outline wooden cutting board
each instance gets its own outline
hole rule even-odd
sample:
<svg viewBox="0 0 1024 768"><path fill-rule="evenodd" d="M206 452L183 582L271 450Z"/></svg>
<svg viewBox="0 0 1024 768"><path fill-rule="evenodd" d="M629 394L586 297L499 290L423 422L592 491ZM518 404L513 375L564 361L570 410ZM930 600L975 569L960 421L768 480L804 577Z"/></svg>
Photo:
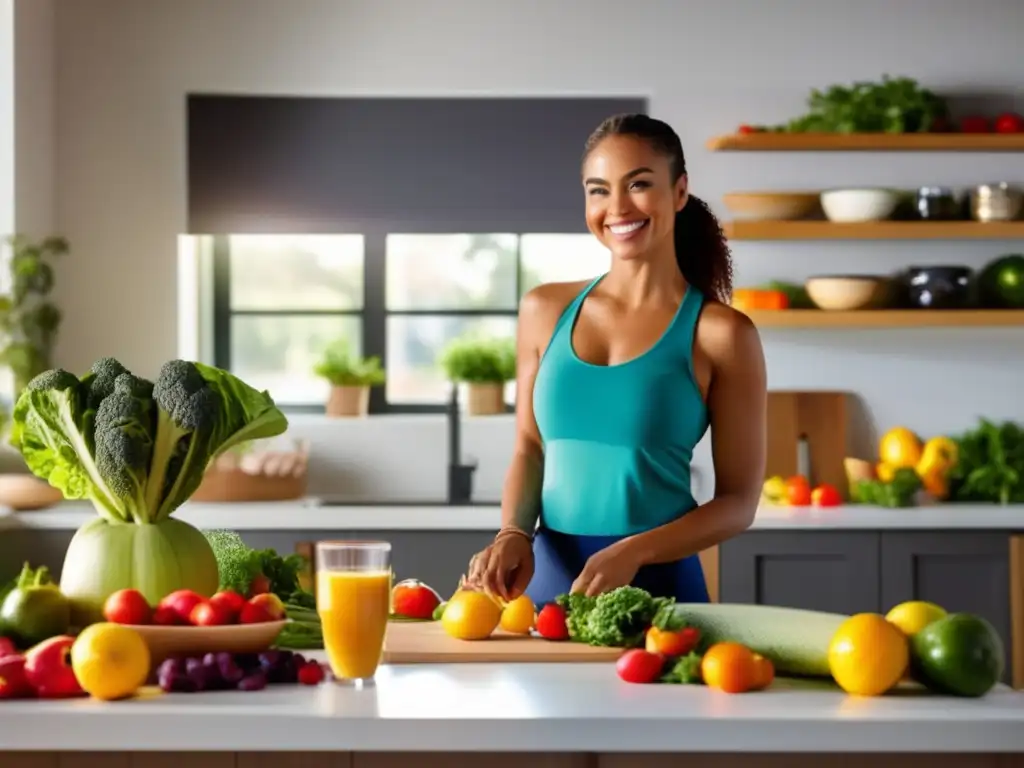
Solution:
<svg viewBox="0 0 1024 768"><path fill-rule="evenodd" d="M767 477L778 475L785 477L805 471L801 464L809 463L811 484L828 483L834 485L846 498L848 489L844 460L848 453L848 393L827 391L771 391L768 395L768 430Z"/></svg>
<svg viewBox="0 0 1024 768"><path fill-rule="evenodd" d="M533 663L609 662L617 659L624 650L617 648L599 648L572 642L553 642L534 637L508 634L497 630L489 639L478 641L462 641L445 634L440 622L389 622L383 657L384 663L399 664L432 663L490 663L494 662Z"/></svg>

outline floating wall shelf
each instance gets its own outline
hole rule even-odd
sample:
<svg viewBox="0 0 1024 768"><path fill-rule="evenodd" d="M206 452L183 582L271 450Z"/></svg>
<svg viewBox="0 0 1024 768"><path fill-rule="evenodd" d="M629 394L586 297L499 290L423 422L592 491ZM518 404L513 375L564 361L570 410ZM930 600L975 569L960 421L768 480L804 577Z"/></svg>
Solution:
<svg viewBox="0 0 1024 768"><path fill-rule="evenodd" d="M865 310L853 311L785 310L772 311L761 310L746 312L758 327L765 328L918 328L941 327L1007 327L1024 326L1024 310Z"/></svg>
<svg viewBox="0 0 1024 768"><path fill-rule="evenodd" d="M739 134L716 137L708 141L707 148L713 151L935 151L958 152L1024 152L1024 133L920 133L898 134L870 133L854 134L764 133Z"/></svg>
<svg viewBox="0 0 1024 768"><path fill-rule="evenodd" d="M937 239L960 240L1024 239L1024 221L996 222L981 223L969 221L929 222L907 221L877 221L858 223L834 223L826 221L755 221L731 221L724 226L727 237L732 240L929 240Z"/></svg>

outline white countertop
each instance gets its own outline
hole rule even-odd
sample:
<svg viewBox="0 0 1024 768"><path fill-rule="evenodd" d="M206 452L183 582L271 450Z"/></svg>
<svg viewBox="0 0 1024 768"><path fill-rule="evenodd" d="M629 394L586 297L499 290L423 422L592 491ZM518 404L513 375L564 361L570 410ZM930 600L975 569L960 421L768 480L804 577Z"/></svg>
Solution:
<svg viewBox="0 0 1024 768"><path fill-rule="evenodd" d="M500 508L493 503L462 506L437 505L369 504L325 505L315 498L289 502L243 503L191 503L183 506L175 515L203 529L224 528L238 530L287 531L405 530L424 531L496 531L500 523ZM904 530L1024 530L1024 505L947 504L928 507L893 509L856 505L828 508L794 508L763 506L758 511L752 530L860 530L881 529ZM95 514L90 504L76 501L63 503L48 509L19 513L0 510L0 528L75 530Z"/></svg>
<svg viewBox="0 0 1024 768"><path fill-rule="evenodd" d="M873 699L849 697L824 683L780 680L768 691L731 696L699 686L625 684L616 679L612 664L462 664L382 667L375 689L353 690L328 683L315 688L276 685L257 693L180 694L106 704L89 700L0 702L0 744L6 750L312 751L317 750L366 751L849 752L1024 752L1024 695L1001 688L980 699L954 699L910 692Z"/></svg>

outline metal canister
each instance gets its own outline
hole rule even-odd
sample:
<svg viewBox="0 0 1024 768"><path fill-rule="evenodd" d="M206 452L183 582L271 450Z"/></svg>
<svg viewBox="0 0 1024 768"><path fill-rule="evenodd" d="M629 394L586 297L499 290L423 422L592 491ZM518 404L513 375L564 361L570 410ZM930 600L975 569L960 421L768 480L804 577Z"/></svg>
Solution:
<svg viewBox="0 0 1024 768"><path fill-rule="evenodd" d="M980 222L1009 221L1017 219L1024 208L1024 195L1020 188L1013 186L1006 182L979 185L972 190L970 196L970 206L972 218Z"/></svg>

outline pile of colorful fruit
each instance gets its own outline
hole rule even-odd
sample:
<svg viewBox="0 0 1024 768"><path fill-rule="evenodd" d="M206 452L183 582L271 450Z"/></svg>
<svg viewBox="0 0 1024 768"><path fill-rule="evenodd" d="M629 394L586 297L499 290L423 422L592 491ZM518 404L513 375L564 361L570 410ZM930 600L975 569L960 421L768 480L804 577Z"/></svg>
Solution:
<svg viewBox="0 0 1024 768"><path fill-rule="evenodd" d="M843 501L842 493L835 487L825 482L812 487L807 478L801 475L797 475L786 478L776 475L766 480L762 487L761 499L764 503L779 506L807 506L832 507L841 505Z"/></svg>

